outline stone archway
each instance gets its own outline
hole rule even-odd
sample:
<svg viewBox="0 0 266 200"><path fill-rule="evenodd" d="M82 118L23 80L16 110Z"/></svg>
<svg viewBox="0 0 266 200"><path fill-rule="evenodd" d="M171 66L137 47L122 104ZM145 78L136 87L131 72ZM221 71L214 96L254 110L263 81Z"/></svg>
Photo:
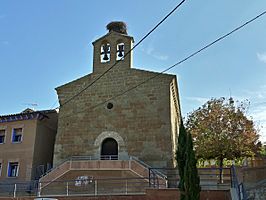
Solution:
<svg viewBox="0 0 266 200"><path fill-rule="evenodd" d="M103 140L101 147L101 160L118 160L118 144L116 140L112 138L107 138Z"/></svg>
<svg viewBox="0 0 266 200"><path fill-rule="evenodd" d="M117 132L111 131L105 131L98 135L99 136L95 139L94 146L95 150L94 151L94 157L101 159L101 157L102 145L105 140L109 138L115 140L117 143L117 155L118 159L123 159L121 160L128 159L129 156L128 155L124 140L123 139Z"/></svg>

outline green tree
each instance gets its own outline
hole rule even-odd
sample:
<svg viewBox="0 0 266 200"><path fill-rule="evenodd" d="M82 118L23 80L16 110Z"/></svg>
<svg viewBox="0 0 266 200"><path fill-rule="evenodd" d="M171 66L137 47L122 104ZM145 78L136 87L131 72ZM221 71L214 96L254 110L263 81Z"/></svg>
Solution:
<svg viewBox="0 0 266 200"><path fill-rule="evenodd" d="M184 170L184 183L185 189L187 196L186 195L186 200L199 200L200 198L200 189L201 191L200 184L200 180L198 174L197 166L197 162L193 148L193 144L192 137L190 133L187 133L186 150L186 162Z"/></svg>
<svg viewBox="0 0 266 200"><path fill-rule="evenodd" d="M266 141L263 145L260 141L258 144L259 150L257 156L258 157L266 157Z"/></svg>
<svg viewBox="0 0 266 200"><path fill-rule="evenodd" d="M182 119L181 121L179 130L178 145L177 151L176 154L176 159L178 164L179 176L180 178L179 183L180 199L181 200L185 200L185 195L184 178L184 171L186 163L186 143L187 139L186 138L187 136L185 128Z"/></svg>
<svg viewBox="0 0 266 200"><path fill-rule="evenodd" d="M182 119L181 122L179 131L178 144L178 148L176 154L176 158L178 165L180 180L179 179L180 200L199 200L200 196L200 180L198 174L197 168L196 166L197 162L193 148L193 144L191 135L187 133L183 124L183 123Z"/></svg>
<svg viewBox="0 0 266 200"><path fill-rule="evenodd" d="M195 143L194 142L197 158L212 159L216 159L219 161L220 171L220 180L222 180L222 170L224 158L233 160L237 158L253 156L257 150L257 145L259 136L252 120L247 118L245 115L248 106L247 102L239 102L237 105L232 98L228 99L222 98L217 99L212 99L208 101L201 107L188 115L186 126L187 130L191 133Z"/></svg>

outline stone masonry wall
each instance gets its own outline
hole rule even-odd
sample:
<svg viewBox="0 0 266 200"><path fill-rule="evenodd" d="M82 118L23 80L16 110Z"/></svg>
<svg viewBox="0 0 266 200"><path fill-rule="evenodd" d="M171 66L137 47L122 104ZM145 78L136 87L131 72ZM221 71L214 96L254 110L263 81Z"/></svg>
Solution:
<svg viewBox="0 0 266 200"><path fill-rule="evenodd" d="M113 109L106 109L107 102L101 105L98 104L117 95L154 75L154 73L133 69L129 69L121 70L121 64L119 69L114 69L88 89L80 95L68 103L64 105L65 101L86 85L98 75L96 74L89 75L62 87L57 89L60 101L63 105L60 109L58 131L55 148L54 161L57 164L64 159L74 155L90 155L99 157L101 143L106 137L111 137L117 140L119 145L119 157L134 156L154 166L161 166L171 165L172 152L170 112L170 83L175 76L163 75L144 84L127 94L114 99L110 101L113 105ZM97 107L93 108L96 104Z"/></svg>

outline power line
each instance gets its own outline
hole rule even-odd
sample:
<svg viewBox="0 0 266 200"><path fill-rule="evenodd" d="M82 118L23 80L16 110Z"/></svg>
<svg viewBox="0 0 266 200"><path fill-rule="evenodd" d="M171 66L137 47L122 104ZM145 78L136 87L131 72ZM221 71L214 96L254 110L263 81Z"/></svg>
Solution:
<svg viewBox="0 0 266 200"><path fill-rule="evenodd" d="M58 101L56 100L52 105L50 108L50 109L54 109L52 108L57 104ZM55 109L59 108L57 107L58 108L54 108Z"/></svg>
<svg viewBox="0 0 266 200"><path fill-rule="evenodd" d="M261 17L266 14L266 11L263 12L250 20L249 20L243 24L237 27L231 31L227 33L215 40L211 42L205 46L198 50L181 60L174 64L157 74L149 78L130 88L118 94L113 97L99 103L89 108L88 109L89 110L94 109L97 107L106 103L131 91L151 80L159 76L173 68L181 64L191 58L195 56L204 50L210 47L216 43L224 39L232 34L237 31ZM61 116L65 118L71 116L73 115L69 115L67 116ZM87 109L82 109L84 110L78 112L76 113L82 112Z"/></svg>
<svg viewBox="0 0 266 200"><path fill-rule="evenodd" d="M174 8L155 26L135 45L126 53L125 53L123 57L120 58L120 60L116 61L113 65L100 75L93 81L84 88L82 89L78 92L63 103L59 106L55 109L57 109L63 106L78 96L83 92L93 85L95 83L100 79L113 68L121 61L127 56L129 55L131 51L132 51L138 46L154 31L171 15L187 0L183 0Z"/></svg>

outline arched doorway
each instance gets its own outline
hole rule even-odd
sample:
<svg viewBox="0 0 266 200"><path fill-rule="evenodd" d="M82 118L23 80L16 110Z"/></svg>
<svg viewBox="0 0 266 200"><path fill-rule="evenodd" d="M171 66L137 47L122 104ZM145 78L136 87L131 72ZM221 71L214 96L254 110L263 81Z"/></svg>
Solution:
<svg viewBox="0 0 266 200"><path fill-rule="evenodd" d="M112 138L105 138L107 139L103 140L101 148L101 160L118 160L118 144L116 140Z"/></svg>

